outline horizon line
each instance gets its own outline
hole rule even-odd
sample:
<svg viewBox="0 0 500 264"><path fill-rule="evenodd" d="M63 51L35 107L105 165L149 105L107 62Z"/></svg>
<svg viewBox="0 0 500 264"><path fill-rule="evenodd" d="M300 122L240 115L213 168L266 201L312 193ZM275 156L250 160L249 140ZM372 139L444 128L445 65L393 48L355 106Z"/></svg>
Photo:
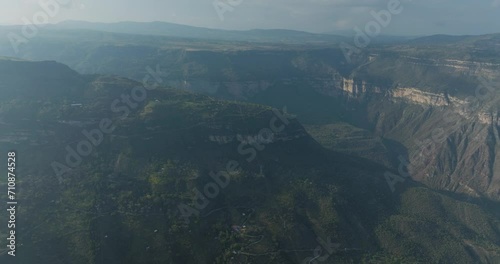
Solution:
<svg viewBox="0 0 500 264"><path fill-rule="evenodd" d="M44 26L51 25L56 25L69 22L75 22L97 24L108 24L131 23L143 24L160 23L170 24L189 27L195 28L215 30L228 31L238 31L240 32L256 30L275 30L292 31L320 35L329 35L350 36L354 36L354 34L345 34L345 33L353 30L346 30L348 29L326 32L321 33L295 29L277 28L262 28L240 29L228 29L197 26L166 21L155 20L151 21L139 21L125 20L109 22L99 21L73 20L69 19L52 23L37 24L33 23L29 24L4 24L0 23L0 27L18 27L28 25L40 25ZM421 34L415 34L417 35L409 34L405 35L401 34L390 34L382 35L380 36L403 37L422 37L439 36L439 35L456 37L475 36L480 36L500 34L500 31L495 33L473 34L453 34L443 33Z"/></svg>

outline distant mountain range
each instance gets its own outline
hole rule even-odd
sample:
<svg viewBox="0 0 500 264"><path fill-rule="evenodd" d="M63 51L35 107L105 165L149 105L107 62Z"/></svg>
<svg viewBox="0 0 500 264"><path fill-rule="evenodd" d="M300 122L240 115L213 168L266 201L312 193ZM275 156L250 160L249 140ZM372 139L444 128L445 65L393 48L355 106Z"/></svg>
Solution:
<svg viewBox="0 0 500 264"><path fill-rule="evenodd" d="M52 26L52 28L59 29L82 29L120 33L146 35L152 35L176 37L225 40L251 41L274 42L321 42L340 41L346 38L342 36L327 34L317 34L300 31L279 29L270 29L266 30L262 29L244 30L246 31L214 29L190 26L165 22L129 22L107 23L97 23L78 21L65 21Z"/></svg>
<svg viewBox="0 0 500 264"><path fill-rule="evenodd" d="M312 33L303 31L283 29L263 29L241 30L228 30L199 27L159 21L151 22L133 22L129 21L109 23L67 20L56 24L45 25L42 30L50 30L93 31L139 35L171 37L225 41L236 41L286 43L338 43L343 41L352 44L355 35L354 31L339 31L323 33ZM402 43L409 42L413 44L440 44L453 43L472 39L476 39L480 36L454 36L448 35L416 36L404 36L380 35L371 39L372 44ZM0 32L21 32L21 25L10 25L8 26L0 26Z"/></svg>

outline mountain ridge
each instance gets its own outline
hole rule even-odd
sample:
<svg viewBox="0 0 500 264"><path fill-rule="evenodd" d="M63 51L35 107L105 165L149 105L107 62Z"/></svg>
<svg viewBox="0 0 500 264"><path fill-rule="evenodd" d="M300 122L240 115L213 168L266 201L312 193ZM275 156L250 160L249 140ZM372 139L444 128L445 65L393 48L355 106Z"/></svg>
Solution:
<svg viewBox="0 0 500 264"><path fill-rule="evenodd" d="M44 74L30 77L31 81L59 93L60 97L41 97L27 98L19 105L19 96L0 101L0 144L3 148L16 149L24 161L18 172L22 177L24 211L19 211L21 253L18 260L28 263L123 263L167 261L181 263L199 263L207 260L217 263L226 263L231 260L282 263L299 263L312 255L307 250L321 238L354 250L340 250L328 255L328 260L337 263L382 263L448 261L455 263L468 263L479 260L493 263L500 257L498 217L488 212L489 207L478 199L473 203L442 194L409 180L393 194L382 174L388 169L372 161L327 150L314 141L294 116L289 116L289 122L275 123L284 127L272 140L260 130L273 127L271 122L279 110L249 102L228 101L177 89L158 86L124 118L109 107L115 99L130 93L140 83L118 77L90 75L80 77L86 84L78 87L82 106L72 106L72 97L57 85L58 80ZM103 137L101 143L58 181L49 165L54 161L63 161L68 146L78 150L78 142L86 139L82 130L94 131L102 118L112 119L116 127L110 135ZM228 162L239 163L238 169L231 172L230 183L225 187L219 186L219 195L208 195L206 186L213 186L212 172L223 171ZM74 73L58 63L26 62L43 71L59 71L60 80L71 79ZM5 66L21 77L26 66L16 62L7 61ZM188 224L178 206L199 210L199 214L190 214ZM253 138L258 140L220 141L212 139L239 135L243 138ZM205 207L200 206L195 189L210 197ZM10 108L29 108L30 114L18 112L16 118L4 118L12 115ZM245 226L245 232L234 231L233 225ZM30 91L30 86L11 86L15 89ZM240 151L241 146L243 151L254 148L256 156ZM426 233L420 230L443 231Z"/></svg>

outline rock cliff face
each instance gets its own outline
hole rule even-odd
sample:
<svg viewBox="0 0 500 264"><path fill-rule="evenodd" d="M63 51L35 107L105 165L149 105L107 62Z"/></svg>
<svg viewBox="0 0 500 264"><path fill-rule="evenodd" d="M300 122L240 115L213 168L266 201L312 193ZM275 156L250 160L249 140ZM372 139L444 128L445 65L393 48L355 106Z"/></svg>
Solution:
<svg viewBox="0 0 500 264"><path fill-rule="evenodd" d="M412 103L424 105L437 106L447 106L451 105L453 100L453 103L464 104L465 102L455 98L448 98L441 94L436 94L422 91L418 89L414 88L399 88L393 90L389 92L390 96L394 99L401 99Z"/></svg>
<svg viewBox="0 0 500 264"><path fill-rule="evenodd" d="M340 89L345 92L348 96L355 97L359 96L368 92L371 93L376 93L378 94L382 92L380 87L374 86L363 80L359 81L355 81L354 79L350 79L342 78L342 85Z"/></svg>
<svg viewBox="0 0 500 264"><path fill-rule="evenodd" d="M498 68L499 65L497 64L485 62L469 61L464 60L448 59L443 59L439 60L426 58L426 59L406 56L402 57L407 60L410 64L422 66L427 67L437 67L448 70L465 74L476 74L481 71L485 74L494 74L493 68Z"/></svg>
<svg viewBox="0 0 500 264"><path fill-rule="evenodd" d="M470 96L452 96L448 92L457 92L445 81L434 83L435 87L446 87L443 92L431 92L440 90L427 85L418 87L418 83L426 83L430 80L420 80L413 86L403 86L396 82L390 87L382 87L387 92L375 99L364 100L357 103L367 105L368 112L362 113L370 119L375 134L403 143L407 151L401 154L400 167L406 169L412 178L435 188L475 196L486 196L495 200L500 200L500 146L498 108L499 87L496 81L500 77L499 65L469 61L447 60L438 61L411 59L405 59L405 63L398 62L403 69L409 64L413 64L417 72L426 66L428 71L436 71L444 75L470 80L477 80L476 85L469 88L473 91L479 86L488 95L476 94L466 91ZM358 81L359 86L351 85L352 82L347 82L347 90L361 98L363 93L377 94L380 90L365 88L371 79Z"/></svg>

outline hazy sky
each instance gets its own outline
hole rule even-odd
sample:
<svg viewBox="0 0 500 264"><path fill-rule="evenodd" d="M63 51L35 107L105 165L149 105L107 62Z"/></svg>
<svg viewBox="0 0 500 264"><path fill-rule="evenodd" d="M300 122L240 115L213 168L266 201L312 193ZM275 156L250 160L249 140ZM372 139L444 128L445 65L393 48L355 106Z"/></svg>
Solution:
<svg viewBox="0 0 500 264"><path fill-rule="evenodd" d="M101 22L130 21L163 21L204 27L230 29L281 28L320 32L351 31L356 26L362 28L373 19L369 12L387 9L387 3L391 0L215 0L224 3L233 3L232 10L225 12L222 21L213 6L214 0L48 0L41 0L42 2L59 1L66 4L57 14L49 19L50 24L65 20L83 20ZM394 15L388 26L382 30L382 34L417 35L445 33L443 34L479 34L500 32L500 0L401 0L402 14ZM0 0L0 24L23 24L23 16L32 21L33 16L42 10L38 0Z"/></svg>

